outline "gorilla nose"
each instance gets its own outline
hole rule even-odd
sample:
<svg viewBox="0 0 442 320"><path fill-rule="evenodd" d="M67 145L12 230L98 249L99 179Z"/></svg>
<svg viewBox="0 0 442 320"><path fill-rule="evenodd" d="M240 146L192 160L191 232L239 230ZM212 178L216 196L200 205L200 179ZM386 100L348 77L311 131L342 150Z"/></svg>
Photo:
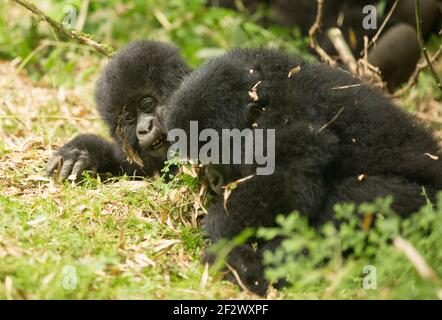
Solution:
<svg viewBox="0 0 442 320"><path fill-rule="evenodd" d="M154 125L154 117L141 117L138 121L137 125L136 132L138 138L142 138L149 134L153 129Z"/></svg>

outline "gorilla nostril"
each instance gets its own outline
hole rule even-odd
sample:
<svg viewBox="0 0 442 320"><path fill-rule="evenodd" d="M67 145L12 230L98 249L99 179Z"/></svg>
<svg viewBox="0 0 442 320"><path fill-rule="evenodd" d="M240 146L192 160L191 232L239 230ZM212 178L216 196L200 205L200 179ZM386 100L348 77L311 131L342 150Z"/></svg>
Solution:
<svg viewBox="0 0 442 320"><path fill-rule="evenodd" d="M150 119L150 121L149 121L147 130L150 131L152 131L154 124L154 119L152 119L154 118Z"/></svg>
<svg viewBox="0 0 442 320"><path fill-rule="evenodd" d="M155 130L155 117L150 115L143 114L139 115L138 120L136 127L136 132L137 136L146 136L151 133Z"/></svg>

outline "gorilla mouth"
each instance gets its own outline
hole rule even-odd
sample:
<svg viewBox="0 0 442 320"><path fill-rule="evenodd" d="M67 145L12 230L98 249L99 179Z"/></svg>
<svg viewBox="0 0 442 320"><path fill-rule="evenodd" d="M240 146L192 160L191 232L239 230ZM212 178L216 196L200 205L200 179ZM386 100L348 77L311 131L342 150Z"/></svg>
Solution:
<svg viewBox="0 0 442 320"><path fill-rule="evenodd" d="M162 135L154 141L151 146L153 150L157 150L159 149L166 144L166 136L164 135Z"/></svg>

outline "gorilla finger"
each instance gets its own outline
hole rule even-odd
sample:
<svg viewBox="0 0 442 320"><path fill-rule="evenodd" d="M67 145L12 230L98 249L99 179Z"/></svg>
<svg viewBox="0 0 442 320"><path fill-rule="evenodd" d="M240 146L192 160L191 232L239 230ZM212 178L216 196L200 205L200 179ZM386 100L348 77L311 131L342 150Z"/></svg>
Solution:
<svg viewBox="0 0 442 320"><path fill-rule="evenodd" d="M46 172L49 176L53 174L55 170L58 166L59 164L63 159L64 158L60 155L56 156L53 156L48 163L46 167Z"/></svg>
<svg viewBox="0 0 442 320"><path fill-rule="evenodd" d="M83 158L82 158L77 161L76 161L74 165L71 173L68 178L68 180L76 180L81 174L89 165L89 161L87 159Z"/></svg>
<svg viewBox="0 0 442 320"><path fill-rule="evenodd" d="M75 163L75 161L71 159L69 159L64 162L59 175L62 180L67 178L70 174Z"/></svg>

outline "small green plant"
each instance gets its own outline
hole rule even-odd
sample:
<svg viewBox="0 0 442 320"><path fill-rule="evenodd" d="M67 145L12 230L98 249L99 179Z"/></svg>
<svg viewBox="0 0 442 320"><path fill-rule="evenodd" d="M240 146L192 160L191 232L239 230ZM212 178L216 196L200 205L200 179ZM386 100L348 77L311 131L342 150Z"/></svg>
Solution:
<svg viewBox="0 0 442 320"><path fill-rule="evenodd" d="M440 281L429 282L420 278L409 261L392 246L393 239L400 235L413 243L438 274L442 274L440 248L442 244L442 193L437 196L437 204L434 208L431 202L424 206L419 212L404 220L400 220L391 209L392 197L380 198L370 204L365 203L358 206L354 204L339 204L335 206L335 215L339 223L335 224L328 223L317 229L312 228L305 217L296 212L286 216L277 216L277 227L258 229L258 237L267 240L282 239L279 247L274 252L267 251L264 255L264 263L266 267L266 276L271 282L283 278L291 284L287 289L287 293L312 292L321 293L327 297L345 297L346 292L360 288L360 297L382 297L382 291L371 292L362 290L363 273L367 265L376 267L379 287L393 291L393 297L400 298L415 297L435 299ZM413 290L404 290L412 283L416 286ZM391 283L395 283L393 288L388 288ZM330 296L330 287L335 291Z"/></svg>

